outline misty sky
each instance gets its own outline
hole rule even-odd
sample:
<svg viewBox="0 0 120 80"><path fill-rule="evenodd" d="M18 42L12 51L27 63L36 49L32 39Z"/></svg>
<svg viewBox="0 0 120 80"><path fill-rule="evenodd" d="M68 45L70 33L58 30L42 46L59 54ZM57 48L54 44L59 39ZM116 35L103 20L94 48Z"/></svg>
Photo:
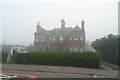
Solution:
<svg viewBox="0 0 120 80"><path fill-rule="evenodd" d="M3 1L1 5L0 3L0 13L3 13L0 16L1 17L0 22L2 22L2 31L2 41L3 43L12 44L22 44L26 45L33 44L34 42L34 34L36 30L36 26L38 21L39 21L42 27L48 30L49 30L60 27L60 22L62 18L65 20L67 28L68 27L74 27L76 24L81 27L81 20L84 19L85 21L85 28L87 41L92 41L96 39L107 35L111 33L112 34L118 34L118 1L120 0L42 0L38 1L34 0L30 0L30 2L21 0L22 1L18 0L18 2L14 1L11 2L6 0L7 1Z"/></svg>

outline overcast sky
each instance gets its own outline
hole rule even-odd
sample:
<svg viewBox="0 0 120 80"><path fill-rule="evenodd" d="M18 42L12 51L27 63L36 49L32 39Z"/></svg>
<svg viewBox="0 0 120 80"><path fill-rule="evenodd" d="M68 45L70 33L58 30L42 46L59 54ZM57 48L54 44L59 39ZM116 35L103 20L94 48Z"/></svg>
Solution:
<svg viewBox="0 0 120 80"><path fill-rule="evenodd" d="M60 22L62 18L65 20L67 28L68 27L74 27L77 23L81 28L81 20L84 19L85 21L85 28L87 41L93 41L98 38L105 36L109 34L118 34L118 1L120 0L38 0L17 0L19 1L11 0L4 0L0 5L0 13L2 13L0 16L1 17L3 17L0 20L1 23L0 24L2 27L1 26L0 31L2 30L2 39L3 43L10 44L22 44L26 45L33 44L34 42L34 34L36 30L36 26L38 21L39 21L41 26L46 29L49 30L59 27L61 27L60 24Z"/></svg>

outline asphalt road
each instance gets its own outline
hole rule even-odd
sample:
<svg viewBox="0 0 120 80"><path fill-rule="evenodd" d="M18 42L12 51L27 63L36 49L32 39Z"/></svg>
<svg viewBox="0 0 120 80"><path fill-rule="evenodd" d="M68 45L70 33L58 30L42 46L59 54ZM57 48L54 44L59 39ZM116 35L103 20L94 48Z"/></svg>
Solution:
<svg viewBox="0 0 120 80"><path fill-rule="evenodd" d="M59 66L43 65L28 65L12 64L2 64L2 72L5 73L18 74L17 76L21 78L22 77L24 78L25 77L24 74L27 75L32 75L37 77L38 78L117 78L118 76L118 70L113 70L97 69L87 68L75 67L71 67ZM24 75L21 75L22 74Z"/></svg>
<svg viewBox="0 0 120 80"><path fill-rule="evenodd" d="M11 73L22 74L26 74L36 76L38 78L95 78L94 75L90 75L80 74L75 74L63 73L59 73L45 72L36 72L22 71L8 70L3 70L3 73ZM18 76L21 78L22 78L22 76ZM23 77L24 79L24 76Z"/></svg>

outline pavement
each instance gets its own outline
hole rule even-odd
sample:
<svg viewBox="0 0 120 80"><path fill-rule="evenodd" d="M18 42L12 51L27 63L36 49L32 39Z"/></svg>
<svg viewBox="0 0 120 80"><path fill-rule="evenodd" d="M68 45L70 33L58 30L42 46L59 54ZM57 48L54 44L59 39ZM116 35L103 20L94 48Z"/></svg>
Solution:
<svg viewBox="0 0 120 80"><path fill-rule="evenodd" d="M111 70L109 69L118 70L119 69L120 71L120 67L116 65L103 61L101 61L101 66L105 69Z"/></svg>
<svg viewBox="0 0 120 80"><path fill-rule="evenodd" d="M108 78L111 77L118 78L118 70L114 70L110 69L109 70L101 69L87 68L77 67L73 67L59 66L45 65L31 65L17 64L2 64L2 70L11 70L22 71L37 72L45 72L58 73L62 73L75 74L90 75L106 76L108 76Z"/></svg>

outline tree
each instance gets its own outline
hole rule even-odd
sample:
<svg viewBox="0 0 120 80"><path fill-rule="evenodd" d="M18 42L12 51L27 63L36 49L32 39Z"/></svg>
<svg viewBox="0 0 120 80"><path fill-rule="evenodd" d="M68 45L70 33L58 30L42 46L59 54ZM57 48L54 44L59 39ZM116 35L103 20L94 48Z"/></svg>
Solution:
<svg viewBox="0 0 120 80"><path fill-rule="evenodd" d="M117 64L118 60L118 36L111 34L110 33L107 37L103 37L99 39L97 39L94 41L92 43L93 48L95 48L97 52L100 52L102 56L102 60L112 63Z"/></svg>

